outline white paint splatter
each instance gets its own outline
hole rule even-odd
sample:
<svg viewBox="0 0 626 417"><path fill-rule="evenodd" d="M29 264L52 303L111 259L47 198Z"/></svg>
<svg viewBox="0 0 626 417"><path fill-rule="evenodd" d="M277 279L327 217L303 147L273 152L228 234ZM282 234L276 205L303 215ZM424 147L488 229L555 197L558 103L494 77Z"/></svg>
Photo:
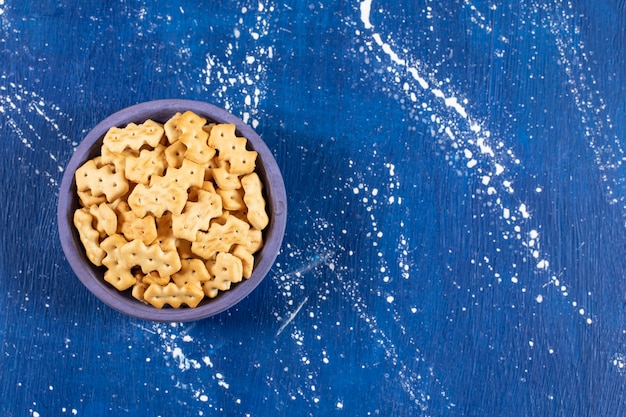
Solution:
<svg viewBox="0 0 626 417"><path fill-rule="evenodd" d="M433 75L423 76L421 65L408 64L417 60L401 57L397 51L406 53L406 49L392 45L391 41L385 42L382 35L376 31L371 21L372 2L361 2L359 6L361 23L366 32L357 31L370 36L373 42L365 42L368 49L363 51L376 53L372 45L377 45L384 56L377 55L377 63L386 58L398 67L394 71L399 89L406 94L413 93L410 83L401 81L401 76L405 73L417 80L420 90L430 94L431 98L442 101L444 106L453 110L458 117L447 120L435 114L435 110L426 104L421 106L432 111L431 120L439 125L437 131L446 133L446 137L452 142L450 148L454 153L461 149L461 154L469 160L465 165L472 175L478 176L480 184L487 188L477 188L476 194L488 196L493 199L487 205L500 212L505 225L513 230L502 230L502 239L507 240L513 239L518 242L522 228L527 228L532 218L531 212L525 202L520 202L514 191L512 178L500 178L499 185L494 183L493 178L505 176L507 160L516 165L522 164L511 149L507 149L502 141L496 141L491 136L491 132L483 127L483 123L470 116L467 109L467 100L460 100L452 93L445 94L441 87L444 83L437 81L427 83L426 78L433 79ZM520 252L527 254L529 258L539 258L535 265L537 272L550 272L548 256L539 252L539 238L535 237L533 248L529 248L526 242L521 242ZM466 2L477 16L481 16L476 7ZM490 267L499 283L501 274ZM514 283L520 281L516 273L510 280ZM475 157L475 153L484 156L478 161ZM561 291L564 297L568 296L569 292ZM453 91L450 86L445 91ZM512 265L514 270L518 265ZM390 66L387 71L392 71Z"/></svg>
<svg viewBox="0 0 626 417"><path fill-rule="evenodd" d="M572 8L572 2L540 2L532 4L536 9L544 11L543 15L543 23L554 36L556 46L561 56L557 63L562 66L576 107L580 113L581 119L590 148L594 153L598 171L605 185L605 191L609 203L621 205L626 226L626 177L624 173L624 164L626 160L626 154L620 138L616 136L613 127L613 122L606 110L607 106L605 101L595 86L597 82L591 70L590 55L579 35L581 29L576 23L578 19Z"/></svg>

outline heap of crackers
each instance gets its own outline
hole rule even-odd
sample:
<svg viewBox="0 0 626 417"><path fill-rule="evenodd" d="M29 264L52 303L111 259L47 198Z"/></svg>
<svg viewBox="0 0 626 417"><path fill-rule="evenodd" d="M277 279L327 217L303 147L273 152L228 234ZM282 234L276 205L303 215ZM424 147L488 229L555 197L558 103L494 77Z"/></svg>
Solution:
<svg viewBox="0 0 626 417"><path fill-rule="evenodd" d="M263 245L262 231L269 223L261 180L255 171L257 152L247 149L247 139L236 135L236 125L209 123L192 111L176 114L163 125L149 119L143 123L111 128L104 137L100 155L84 163L74 174L81 207L75 211L73 220L89 260L96 266L105 266L104 280L121 292L131 289L132 297L157 308L186 306L194 308L206 297L213 298L236 283L251 276L254 265L254 255Z"/></svg>

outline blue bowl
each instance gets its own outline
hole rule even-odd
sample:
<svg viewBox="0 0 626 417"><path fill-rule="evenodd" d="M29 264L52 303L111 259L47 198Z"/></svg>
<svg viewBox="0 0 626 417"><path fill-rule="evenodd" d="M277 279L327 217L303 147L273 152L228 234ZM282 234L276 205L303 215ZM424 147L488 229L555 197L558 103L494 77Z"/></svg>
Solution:
<svg viewBox="0 0 626 417"><path fill-rule="evenodd" d="M104 303L120 312L139 319L163 322L186 322L206 318L224 311L238 303L255 289L269 272L280 250L285 230L287 214L286 193L281 172L271 152L256 132L241 120L225 110L204 102L175 99L167 99L141 103L116 112L97 125L85 136L67 165L60 187L57 211L59 237L66 257L75 274L85 287ZM161 309L143 303L132 297L129 290L121 292L103 280L105 268L93 265L88 259L73 222L74 211L80 207L74 175L77 168L87 161L99 155L104 135L112 127L122 127L131 122L139 124L149 119L163 123L178 112L182 113L191 110L209 122L235 124L239 135L248 138L248 148L258 153L256 171L263 182L268 214L270 221L263 233L264 245L255 255L255 264L251 277L231 286L230 290L222 292L215 298L206 298L195 308L182 307L177 309L165 307Z"/></svg>

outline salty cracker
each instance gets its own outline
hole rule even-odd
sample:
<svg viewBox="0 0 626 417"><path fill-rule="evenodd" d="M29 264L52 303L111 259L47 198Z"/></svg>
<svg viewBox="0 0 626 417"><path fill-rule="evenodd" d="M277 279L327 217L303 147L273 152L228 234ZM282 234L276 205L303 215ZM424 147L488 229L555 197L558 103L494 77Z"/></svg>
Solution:
<svg viewBox="0 0 626 417"><path fill-rule="evenodd" d="M161 176L165 170L166 166L165 153L165 146L158 144L153 150L143 149L138 156L128 156L126 159L124 172L127 179L136 183L147 184L152 176Z"/></svg>
<svg viewBox="0 0 626 417"><path fill-rule="evenodd" d="M204 180L204 170L202 166L189 160L184 160L180 168L167 168L165 176L152 177L149 185L139 184L133 189L128 198L128 203L133 211L140 217L144 217L147 212L151 212L157 217L161 217L165 211L169 211L175 214L181 214L187 200L187 190L192 186L201 187Z"/></svg>
<svg viewBox="0 0 626 417"><path fill-rule="evenodd" d="M163 308L166 304L178 309L183 303L192 308L196 308L204 296L204 292L199 282L190 282L181 286L176 285L173 281L165 286L150 284L143 294L144 300L159 309Z"/></svg>
<svg viewBox="0 0 626 417"><path fill-rule="evenodd" d="M266 211L265 204L265 200L262 194L262 184L260 179L256 173L251 173L241 178L241 183L245 192L243 198L244 201L248 209L247 213L247 217L251 225L256 228L262 230L266 227L269 222L269 218Z"/></svg>
<svg viewBox="0 0 626 417"><path fill-rule="evenodd" d="M181 141L177 141L169 145L165 150L165 157L168 167L172 167L177 168L181 166L185 158L185 152L187 148Z"/></svg>
<svg viewBox="0 0 626 417"><path fill-rule="evenodd" d="M101 160L103 165L113 165L115 172L124 172L127 158L132 156L136 156L138 154L134 151L127 151L119 153L112 152L104 145L101 150Z"/></svg>
<svg viewBox="0 0 626 417"><path fill-rule="evenodd" d="M214 261L208 261L206 265L208 271L212 278L202 284L204 294L211 298L217 297L219 291L225 291L230 289L231 285L242 281L243 275L243 270L242 261L237 257L229 253L223 252L218 252Z"/></svg>
<svg viewBox="0 0 626 417"><path fill-rule="evenodd" d="M205 119L190 111L182 113L178 113L165 123L164 127L170 145L179 142L185 146L184 153L185 158L189 159L197 163L204 164L208 162L215 154L216 150L208 145L209 134L202 128L207 124Z"/></svg>
<svg viewBox="0 0 626 417"><path fill-rule="evenodd" d="M236 175L231 173L229 169L229 165L227 161L218 161L217 166L211 169L211 174L213 179L218 187L218 188L226 190L238 189L241 188L241 183L239 177Z"/></svg>
<svg viewBox="0 0 626 417"><path fill-rule="evenodd" d="M95 228L99 233L102 238L116 233L118 220L117 215L111 205L105 202L103 202L97 205L94 205L89 208L89 213L93 216L95 224Z"/></svg>
<svg viewBox="0 0 626 417"><path fill-rule="evenodd" d="M175 250L171 251L163 251L158 244L146 245L140 240L136 239L121 247L120 252L129 267L139 266L144 273L147 274L153 271L157 271L161 277L170 276L181 269L181 262L178 254Z"/></svg>
<svg viewBox="0 0 626 417"><path fill-rule="evenodd" d="M105 135L103 141L103 147L114 153L120 153L128 149L137 151L145 145L155 148L161 140L164 134L164 130L162 125L152 120L148 120L143 123L138 125L134 123L129 123L125 128L114 127L110 128Z"/></svg>
<svg viewBox="0 0 626 417"><path fill-rule="evenodd" d="M87 257L94 265L98 266L102 265L102 261L106 254L100 245L100 234L93 226L93 217L86 208L75 210L73 218L73 222L79 233L80 239L85 249Z"/></svg>
<svg viewBox="0 0 626 417"><path fill-rule="evenodd" d="M102 203L107 201L106 196L104 195L97 196L93 196L89 190L84 191L77 191L79 198L80 205L83 207L88 207Z"/></svg>
<svg viewBox="0 0 626 417"><path fill-rule="evenodd" d="M234 211L240 211L246 209L246 206L243 200L243 190L239 189L226 190L219 188L216 191L219 196L220 196L222 201L222 205L225 210Z"/></svg>
<svg viewBox="0 0 626 417"><path fill-rule="evenodd" d="M209 139L209 146L213 147L219 151L218 158L221 161L229 161L230 173L237 175L247 174L253 172L255 168L257 153L256 151L250 151L246 149L247 141L246 137L236 137L236 126L233 124L218 124L211 129L211 133Z"/></svg>
<svg viewBox="0 0 626 417"><path fill-rule="evenodd" d="M241 244L249 253L253 254L260 250L263 246L263 234L262 230L252 228L247 231L246 238Z"/></svg>
<svg viewBox="0 0 626 417"><path fill-rule="evenodd" d="M145 301L144 296L145 291L148 287L150 285L144 283L139 280L137 280L135 284L132 287L131 295L136 299L144 303L149 304Z"/></svg>
<svg viewBox="0 0 626 417"><path fill-rule="evenodd" d="M195 162L202 164L207 163L216 154L216 149L208 145L209 134L203 128L206 124L206 119L200 117L191 111L187 111L180 116L177 120L177 129L180 133L178 140L186 146L185 157Z"/></svg>
<svg viewBox="0 0 626 417"><path fill-rule="evenodd" d="M142 276L139 274L135 274L138 282L141 281L141 283L148 285L154 284L163 286L168 284L171 280L171 276L162 276L156 271L151 271L151 272Z"/></svg>
<svg viewBox="0 0 626 417"><path fill-rule="evenodd" d="M133 275L124 255L122 253L122 249L128 242L124 237L118 234L115 234L103 240L100 246L107 253L102 262L107 268L104 274L104 280L112 285L119 291L124 291L134 285L137 281L134 275Z"/></svg>
<svg viewBox="0 0 626 417"><path fill-rule="evenodd" d="M177 238L173 235L172 226L172 213L165 213L164 215L156 219L157 233L157 237L155 241L164 251L176 250L177 246Z"/></svg>
<svg viewBox="0 0 626 417"><path fill-rule="evenodd" d="M168 167L163 177L154 177L151 183L175 183L186 191L192 186L201 187L204 181L204 168L205 167L185 158L179 168Z"/></svg>
<svg viewBox="0 0 626 417"><path fill-rule="evenodd" d="M209 228L208 232L198 232L196 241L192 242L191 249L194 254L205 259L211 259L215 256L217 252L229 252L232 246L236 244L240 244L246 241L248 231L251 225L233 216L228 216L225 223L221 224L216 222L212 222Z"/></svg>
<svg viewBox="0 0 626 417"><path fill-rule="evenodd" d="M118 232L124 235L127 240L139 239L147 245L152 244L157 237L157 230L155 218L149 214L143 217L138 217L130 208L125 201L119 203L116 209L118 220Z"/></svg>
<svg viewBox="0 0 626 417"><path fill-rule="evenodd" d="M211 219L222 214L222 200L217 193L201 189L197 190L197 202L187 201L181 214L172 216L172 230L175 237L195 242L198 231L208 231Z"/></svg>
<svg viewBox="0 0 626 417"><path fill-rule="evenodd" d="M244 278L248 279L251 275L253 270L254 264L254 257L244 246L240 245L235 245L232 250L231 253L242 261L242 274Z"/></svg>
<svg viewBox="0 0 626 417"><path fill-rule="evenodd" d="M181 270L172 275L171 279L177 286L182 286L190 282L202 283L211 279L204 262L197 258L189 259L181 260Z"/></svg>
<svg viewBox="0 0 626 417"><path fill-rule="evenodd" d="M111 165L105 165L99 168L93 160L89 160L76 170L75 177L78 192L87 191L94 197L104 195L107 201L111 202L126 194L129 189L129 184L123 173L114 171Z"/></svg>
<svg viewBox="0 0 626 417"><path fill-rule="evenodd" d="M142 184L138 184L131 193L128 198L128 203L134 213L139 217L144 217L149 213L153 213L158 219L167 211L178 214L181 213L186 202L187 194L185 189L176 185L175 183L169 183L161 182L156 184L148 186Z"/></svg>
<svg viewBox="0 0 626 417"><path fill-rule="evenodd" d="M165 135L169 144L172 144L178 141L180 135L180 131L178 130L177 125L179 119L183 114L177 111L171 118L167 120L163 126L164 128Z"/></svg>

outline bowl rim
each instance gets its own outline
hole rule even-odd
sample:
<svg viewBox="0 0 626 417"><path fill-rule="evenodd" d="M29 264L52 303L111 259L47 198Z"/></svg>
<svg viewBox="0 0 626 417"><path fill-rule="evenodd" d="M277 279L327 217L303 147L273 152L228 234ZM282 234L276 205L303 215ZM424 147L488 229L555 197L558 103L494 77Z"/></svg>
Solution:
<svg viewBox="0 0 626 417"><path fill-rule="evenodd" d="M115 310L135 318L160 322L183 322L199 320L218 314L234 306L250 294L261 282L269 272L280 250L286 227L287 207L286 192L282 175L273 155L261 137L248 125L227 110L206 102L184 99L159 99L135 104L115 112L100 122L83 137L66 166L60 186L57 208L57 221L59 237L64 254L74 273L84 286L101 301ZM188 110L192 111L211 122L235 124L237 133L247 138L250 147L258 153L256 171L262 179L270 222L264 231L264 245L255 256L255 265L252 275L228 290L194 308L157 308L143 303L116 289L101 278L103 267L97 267L88 260L72 219L74 211L78 206L74 173L85 161L99 154L103 137L110 127L120 127L132 122L141 123L149 118L163 123L177 112L183 112Z"/></svg>

